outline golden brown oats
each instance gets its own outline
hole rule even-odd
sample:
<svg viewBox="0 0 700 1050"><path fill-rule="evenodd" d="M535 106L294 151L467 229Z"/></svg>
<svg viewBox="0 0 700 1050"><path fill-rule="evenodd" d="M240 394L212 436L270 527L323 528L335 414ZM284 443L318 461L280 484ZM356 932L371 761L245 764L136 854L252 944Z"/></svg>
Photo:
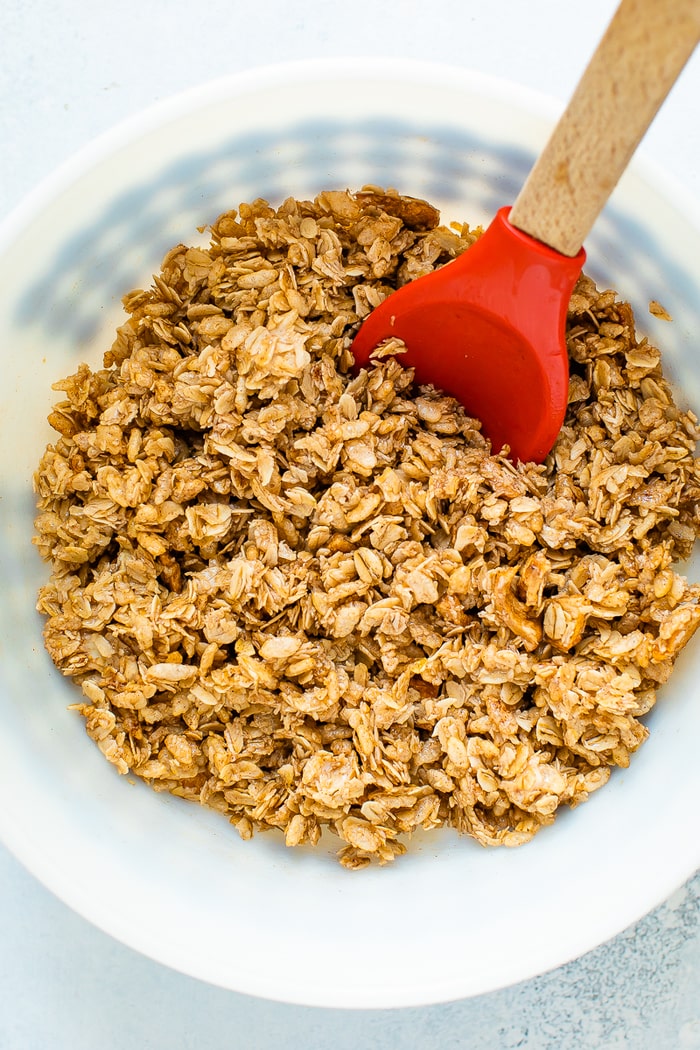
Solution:
<svg viewBox="0 0 700 1050"><path fill-rule="evenodd" d="M698 421L676 407L653 347L636 336L630 307L582 276L571 300L568 325L571 377L568 415L556 445L543 467L493 456L476 423L454 401L429 388L413 390L396 339L376 353L371 370L352 375L350 345L360 319L396 287L466 251L479 231L441 227L431 205L371 186L358 194L328 190L312 202L287 200L276 211L260 199L216 220L208 249L177 246L168 253L151 289L125 296L128 317L96 373L84 365L56 387L66 395L49 417L60 438L44 454L36 478L39 507L35 542L53 570L39 597L47 649L59 669L80 683L87 731L117 770L225 813L246 840L257 829L280 828L288 846L317 843L326 824L342 839L341 862L351 868L392 861L414 829L450 825L488 845L518 845L604 783L612 766L625 766L648 732L640 722L700 620L700 589L673 570L700 531L700 462L694 458Z"/></svg>
<svg viewBox="0 0 700 1050"><path fill-rule="evenodd" d="M672 317L671 316L661 303L656 300L651 300L649 303L649 311L653 316L666 321L671 321Z"/></svg>

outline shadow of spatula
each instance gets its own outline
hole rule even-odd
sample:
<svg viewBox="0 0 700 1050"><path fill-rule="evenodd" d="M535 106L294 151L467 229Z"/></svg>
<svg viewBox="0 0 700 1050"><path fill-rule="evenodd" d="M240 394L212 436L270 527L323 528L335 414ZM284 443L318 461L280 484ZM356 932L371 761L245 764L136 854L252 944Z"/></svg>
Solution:
<svg viewBox="0 0 700 1050"><path fill-rule="evenodd" d="M550 451L562 426L567 403L569 369L565 335L566 309L585 258L582 243L700 37L700 0L623 0L564 113L511 209L501 208L483 235L461 256L445 266L396 290L366 317L351 346L358 367L368 364L371 352L386 339L399 336L408 347L400 362L415 368L417 383L432 384L455 396L481 423L496 452L507 444L512 460L542 461Z"/></svg>

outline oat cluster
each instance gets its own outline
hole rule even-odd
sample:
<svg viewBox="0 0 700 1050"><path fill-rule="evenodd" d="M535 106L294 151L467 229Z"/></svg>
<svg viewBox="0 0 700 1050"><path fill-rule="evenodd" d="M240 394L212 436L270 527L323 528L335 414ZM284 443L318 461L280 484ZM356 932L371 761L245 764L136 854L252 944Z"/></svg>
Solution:
<svg viewBox="0 0 700 1050"><path fill-rule="evenodd" d="M340 861L348 867L393 860L414 830L450 825L488 845L519 845L606 781L612 766L625 766L648 732L641 721L700 620L700 589L675 571L700 531L697 418L676 408L655 348L636 337L631 307L582 277L571 302L567 333L572 369L566 424L545 466L519 465L491 452L476 423L454 401L430 388L413 389L411 374L389 355L354 377L349 347L359 321L393 289L467 250L479 231L441 227L430 205L371 188L362 193L324 192L314 202L287 200L277 211L260 200L223 215L211 226L209 247L174 247L150 289L126 296L127 319L97 372L84 365L56 387L66 395L49 418L60 437L44 454L36 478L39 506L36 543L53 570L39 597L47 649L58 668L81 685L86 730L116 769L225 813L245 839L257 829L280 828L289 846L317 843L325 825L341 839Z"/></svg>

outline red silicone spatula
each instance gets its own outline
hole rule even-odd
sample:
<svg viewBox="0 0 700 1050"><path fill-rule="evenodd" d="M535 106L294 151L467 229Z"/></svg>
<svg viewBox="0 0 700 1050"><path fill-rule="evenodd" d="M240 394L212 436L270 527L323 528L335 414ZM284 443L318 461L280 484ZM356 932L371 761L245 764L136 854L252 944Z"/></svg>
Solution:
<svg viewBox="0 0 700 1050"><path fill-rule="evenodd" d="M479 240L458 259L394 292L365 319L351 347L358 366L364 366L379 343L397 335L408 347L399 361L416 369L416 382L433 384L458 398L470 414L480 419L495 451L508 444L512 460L542 461L553 446L564 419L568 388L568 361L565 337L566 308L585 257L582 243L700 37L700 0L622 0L576 91L512 208L502 208Z"/></svg>

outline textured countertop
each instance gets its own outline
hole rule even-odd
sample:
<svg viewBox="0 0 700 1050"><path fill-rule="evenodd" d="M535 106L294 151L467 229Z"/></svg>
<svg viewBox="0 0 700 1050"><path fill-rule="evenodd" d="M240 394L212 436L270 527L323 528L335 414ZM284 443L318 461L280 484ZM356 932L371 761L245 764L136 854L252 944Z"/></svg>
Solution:
<svg viewBox="0 0 700 1050"><path fill-rule="evenodd" d="M683 1050L700 1047L700 875L689 881L656 911L606 945L557 970L510 989L442 1006L390 1011L331 1011L272 1003L216 989L163 968L100 933L50 895L0 845L0 1050L122 1050L189 1050L210 1045L265 1050L282 1045L292 1050L479 1048L483 1050L574 1050ZM221 0L196 5L184 0L106 0L90 5L81 0L4 0L0 16L0 217L4 217L29 189L91 138L154 101L215 76L273 61L344 55L384 55L443 61L503 76L565 101L614 8L613 0L590 0L586 6L549 0L357 0L351 5L329 0L269 0L263 5ZM644 149L700 199L700 54L695 54L645 141Z"/></svg>

